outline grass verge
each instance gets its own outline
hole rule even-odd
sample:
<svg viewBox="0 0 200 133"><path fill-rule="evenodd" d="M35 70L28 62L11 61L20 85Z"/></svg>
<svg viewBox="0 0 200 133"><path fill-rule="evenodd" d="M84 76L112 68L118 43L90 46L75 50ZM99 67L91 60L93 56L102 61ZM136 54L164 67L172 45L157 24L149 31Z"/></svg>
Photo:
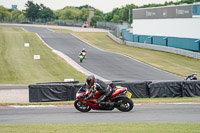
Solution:
<svg viewBox="0 0 200 133"><path fill-rule="evenodd" d="M63 59L58 56L52 52L52 50L42 43L42 42L35 34L30 32L26 32L19 28L4 27L0 26L0 63L0 84L32 84L40 82L61 82L65 79L69 79L73 78L74 80L81 81L85 81L86 75L81 73L76 70ZM40 55L41 60L34 60L33 55ZM24 43L29 43L31 47L24 47Z"/></svg>
<svg viewBox="0 0 200 133"><path fill-rule="evenodd" d="M134 133L148 132L151 133L167 133L171 132L176 133L198 133L200 130L200 124L179 123L173 123L175 124L169 123L106 123L100 124L102 123L96 124L98 123L92 124L84 124L79 123L75 124L8 124L0 125L1 133L6 133L11 132L20 133L24 132L35 133L95 133Z"/></svg>

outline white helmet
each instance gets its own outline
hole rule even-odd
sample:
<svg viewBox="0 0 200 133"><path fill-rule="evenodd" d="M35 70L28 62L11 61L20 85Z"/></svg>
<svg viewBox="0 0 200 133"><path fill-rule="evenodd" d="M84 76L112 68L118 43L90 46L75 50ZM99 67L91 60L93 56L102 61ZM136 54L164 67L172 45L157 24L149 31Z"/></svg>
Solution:
<svg viewBox="0 0 200 133"><path fill-rule="evenodd" d="M193 76L196 77L197 77L197 73L194 73Z"/></svg>

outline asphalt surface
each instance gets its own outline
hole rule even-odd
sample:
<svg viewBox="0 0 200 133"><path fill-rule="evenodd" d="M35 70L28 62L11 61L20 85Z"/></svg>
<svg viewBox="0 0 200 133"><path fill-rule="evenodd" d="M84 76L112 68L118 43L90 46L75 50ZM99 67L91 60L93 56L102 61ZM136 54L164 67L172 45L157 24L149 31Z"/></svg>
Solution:
<svg viewBox="0 0 200 133"><path fill-rule="evenodd" d="M4 84L0 85L0 90L14 89L28 89L28 85L2 85Z"/></svg>
<svg viewBox="0 0 200 133"><path fill-rule="evenodd" d="M59 51L65 54L73 60L78 64L87 70L105 79L110 80L120 80L131 81L152 80L183 80L183 77L180 77L176 75L165 72L144 64L128 57L118 54L105 51L96 48L78 39L74 36L70 34L63 34L54 32L45 28L29 27L22 27L26 30L32 32L38 33L38 34L48 45L54 49ZM84 48L85 48L87 52L86 58L81 64L79 61L78 56L83 47Z"/></svg>
<svg viewBox="0 0 200 133"><path fill-rule="evenodd" d="M102 111L92 110L87 113L78 112L73 106L57 107L26 107L8 108L4 108L0 107L0 124L10 124L33 123L131 123L187 123L200 123L200 108L199 104L175 104L177 105L170 104L165 105L136 105L132 111L128 112L121 112L116 109L112 111Z"/></svg>

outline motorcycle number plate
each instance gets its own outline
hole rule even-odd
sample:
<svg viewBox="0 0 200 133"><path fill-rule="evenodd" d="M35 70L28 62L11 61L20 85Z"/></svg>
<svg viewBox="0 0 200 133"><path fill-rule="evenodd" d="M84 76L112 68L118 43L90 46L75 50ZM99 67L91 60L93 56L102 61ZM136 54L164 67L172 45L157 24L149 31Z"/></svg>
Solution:
<svg viewBox="0 0 200 133"><path fill-rule="evenodd" d="M127 90L126 95L128 98L131 98L132 94L128 91Z"/></svg>

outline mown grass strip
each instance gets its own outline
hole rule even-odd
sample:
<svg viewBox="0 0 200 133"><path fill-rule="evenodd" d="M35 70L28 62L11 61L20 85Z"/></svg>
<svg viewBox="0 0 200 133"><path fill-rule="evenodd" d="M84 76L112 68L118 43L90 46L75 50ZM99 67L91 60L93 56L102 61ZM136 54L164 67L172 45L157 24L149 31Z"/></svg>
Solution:
<svg viewBox="0 0 200 133"><path fill-rule="evenodd" d="M35 34L30 32L26 32L20 28L4 27L0 26L0 63L0 84L32 84L40 82L63 82L66 78L72 79L79 81L85 81L86 75L81 73L76 70L63 59L55 54L45 45L42 42ZM34 60L33 55L40 55L41 59L39 60ZM24 47L24 43L29 43L31 47Z"/></svg>
<svg viewBox="0 0 200 133"><path fill-rule="evenodd" d="M1 133L6 133L11 132L20 133L24 132L33 133L95 133L134 133L148 132L151 133L172 133L170 132L177 133L199 133L200 129L200 124L179 123L104 123L86 124L78 123L76 124L7 124L2 124L0 125Z"/></svg>

